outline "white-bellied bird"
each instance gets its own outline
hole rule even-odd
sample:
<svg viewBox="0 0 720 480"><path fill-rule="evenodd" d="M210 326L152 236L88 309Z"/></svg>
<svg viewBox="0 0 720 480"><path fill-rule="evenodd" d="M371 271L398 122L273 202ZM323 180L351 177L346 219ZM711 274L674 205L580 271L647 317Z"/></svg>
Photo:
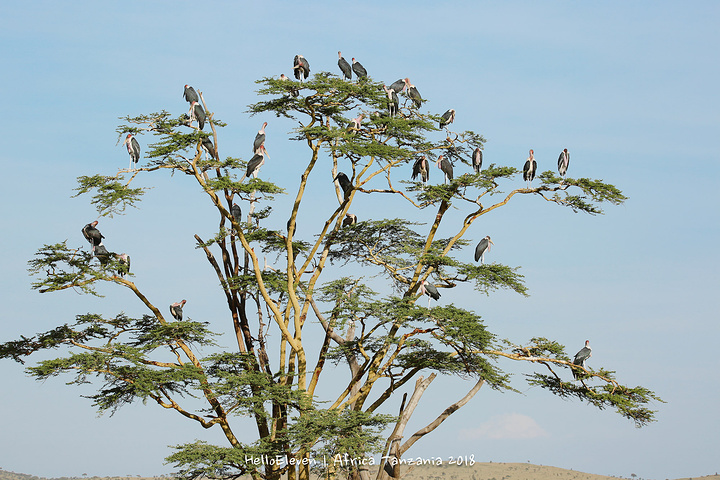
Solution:
<svg viewBox="0 0 720 480"><path fill-rule="evenodd" d="M82 233L86 240L92 245L91 252L94 252L95 247L102 245L102 240L104 237L96 227L99 222L96 220L84 226L82 230Z"/></svg>
<svg viewBox="0 0 720 480"><path fill-rule="evenodd" d="M125 253L120 254L115 254L115 258L118 259L119 263L117 272L120 277L124 277L128 273L130 272L130 256Z"/></svg>
<svg viewBox="0 0 720 480"><path fill-rule="evenodd" d="M265 162L265 156L268 154L264 146L265 145L261 145L257 152L251 159L248 163L245 176L248 177L252 175L256 179L261 167Z"/></svg>
<svg viewBox="0 0 720 480"><path fill-rule="evenodd" d="M354 58L352 58L352 69L355 73L358 79L359 80L367 77L367 72L365 68Z"/></svg>
<svg viewBox="0 0 720 480"><path fill-rule="evenodd" d="M537 168L537 163L534 158L534 150L530 149L529 152L529 156L524 165L523 172L523 179L527 182L527 186L529 189L531 183L535 176Z"/></svg>
<svg viewBox="0 0 720 480"><path fill-rule="evenodd" d="M451 162L446 158L442 154L438 158L436 163L438 168L442 170L444 174L445 178L445 182L447 185L448 181L453 181L453 167Z"/></svg>
<svg viewBox="0 0 720 480"><path fill-rule="evenodd" d="M438 290L434 285L429 283L428 283L426 279L420 287L420 293L428 296L428 309L430 306L430 299L438 300L441 296Z"/></svg>
<svg viewBox="0 0 720 480"><path fill-rule="evenodd" d="M408 95L413 102L416 108L420 108L422 102L422 98L417 89L414 85L410 83L409 78L404 79L408 93Z"/></svg>
<svg viewBox="0 0 720 480"><path fill-rule="evenodd" d="M338 51L338 65L344 77L348 80L350 80L352 76L352 70L350 65L342 56L341 51Z"/></svg>
<svg viewBox="0 0 720 480"><path fill-rule="evenodd" d="M399 98L397 94L393 89L383 85L383 89L384 89L388 98L388 110L390 116L394 116L398 113L399 107Z"/></svg>
<svg viewBox="0 0 720 480"><path fill-rule="evenodd" d="M441 117L441 119L439 123L439 128L443 128L447 126L449 124L454 122L455 116L455 110L453 109L448 109Z"/></svg>
<svg viewBox="0 0 720 480"><path fill-rule="evenodd" d="M570 162L569 154L566 148L560 153L558 160L558 172L564 180L566 173L569 166L569 160Z"/></svg>
<svg viewBox="0 0 720 480"><path fill-rule="evenodd" d="M138 142L136 138L130 133L128 133L124 142L127 148L128 153L130 157L130 165L129 169L132 169L132 165L133 163L137 164L139 160L140 154L140 147Z"/></svg>
<svg viewBox="0 0 720 480"><path fill-rule="evenodd" d="M589 340L586 340L585 345L581 350L577 352L573 360L573 364L581 367L586 368L585 364L586 360L592 356L592 350L589 344ZM573 375L576 379L579 377L580 373L573 369Z"/></svg>
<svg viewBox="0 0 720 480"><path fill-rule="evenodd" d="M483 155L482 151L479 147L475 147L477 148L473 151L472 158L472 166L476 174L481 172L482 165L483 159Z"/></svg>
<svg viewBox="0 0 720 480"><path fill-rule="evenodd" d="M189 112L189 114L191 121L197 121L200 130L203 130L206 118L205 112L202 106L195 100L191 105Z"/></svg>
<svg viewBox="0 0 720 480"><path fill-rule="evenodd" d="M184 91L183 95L186 101L191 104L194 102L199 102L199 97L198 95L192 86L186 85L184 87Z"/></svg>
<svg viewBox="0 0 720 480"><path fill-rule="evenodd" d="M415 180L419 175L421 179L424 186L429 180L430 167L427 158L423 155L422 157L418 158L415 162L413 166L413 170L411 179Z"/></svg>
<svg viewBox="0 0 720 480"><path fill-rule="evenodd" d="M354 214L346 213L346 217L347 218L343 219L342 226L345 227L353 225L357 223L357 216Z"/></svg>
<svg viewBox="0 0 720 480"><path fill-rule="evenodd" d="M490 236L485 236L476 246L474 258L477 263L479 259L482 265L484 262L484 256L485 252L490 250L490 246L494 244L490 238Z"/></svg>
<svg viewBox="0 0 720 480"><path fill-rule="evenodd" d="M172 315L177 321L181 321L183 317L183 308L186 302L185 298L180 302L176 302L170 305L170 311Z"/></svg>
<svg viewBox="0 0 720 480"><path fill-rule="evenodd" d="M298 54L294 57L294 61L293 65L294 75L296 79L301 81L308 78L310 71L309 63L303 56Z"/></svg>
<svg viewBox="0 0 720 480"><path fill-rule="evenodd" d="M267 128L268 122L264 122L261 128L256 135L253 145L253 153L257 153L259 148L264 144L266 136L265 131L266 126Z"/></svg>
<svg viewBox="0 0 720 480"><path fill-rule="evenodd" d="M339 172L334 179L334 181L337 181L344 194L344 197L347 197L350 192L351 192L353 188L352 184L347 175L342 172Z"/></svg>

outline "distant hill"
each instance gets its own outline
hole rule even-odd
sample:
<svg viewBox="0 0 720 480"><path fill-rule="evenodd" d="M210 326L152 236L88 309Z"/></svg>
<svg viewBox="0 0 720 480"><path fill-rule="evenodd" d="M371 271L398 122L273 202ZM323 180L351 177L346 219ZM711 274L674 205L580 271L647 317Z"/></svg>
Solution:
<svg viewBox="0 0 720 480"><path fill-rule="evenodd" d="M632 473L625 477L612 477L592 474L548 466L543 466L526 463L490 463L476 463L472 466L443 464L439 465L425 465L410 467L412 469L404 475L403 480L608 480L622 478L633 480L669 480L664 478L652 479L644 479L638 476L631 477ZM49 479L26 474L10 472L0 469L0 480L167 480L170 476L160 477L141 477L133 476L111 477L91 477L87 476L73 477L64 477ZM720 480L720 475L709 475L700 477L691 477L673 480Z"/></svg>

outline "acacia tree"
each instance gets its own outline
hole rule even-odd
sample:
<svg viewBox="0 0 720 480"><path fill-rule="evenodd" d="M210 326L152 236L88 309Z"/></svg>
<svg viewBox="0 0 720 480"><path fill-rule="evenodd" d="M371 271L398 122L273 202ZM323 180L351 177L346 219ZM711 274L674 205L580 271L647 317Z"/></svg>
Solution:
<svg viewBox="0 0 720 480"><path fill-rule="evenodd" d="M293 139L298 141L296 163L305 150L308 161L297 186L282 186L245 175L246 161L221 155L219 128L224 126L201 97L212 134L198 130L185 115L174 117L167 111L125 118L117 133L154 136L142 168L79 178L78 195L89 194L100 215L117 214L140 201L144 189L132 187L137 176L179 171L204 191L218 221L218 230L194 239L216 275L227 304L238 347L231 350L218 349L207 322L167 318L155 301L143 294L143 279L135 277L113 253L99 258L87 249L62 242L43 246L29 263L35 289L42 293L70 288L98 296L96 285L105 282L133 291L143 313L138 316L85 314L50 331L0 345L0 355L21 362L35 351L65 347L58 358L38 362L26 370L38 380L66 373L78 384L95 377L101 385L91 399L100 411L111 411L139 399L170 409L205 428L221 428L228 445L212 445L201 441L177 446L168 459L185 477L227 477L249 473L255 478L308 478L314 460L346 454L355 459L381 453L377 478L400 477L398 458L465 404L486 384L495 390L514 390L502 362L523 362L528 365L527 381L561 397L574 397L602 409L611 407L640 427L655 420L648 403L659 398L646 388L621 385L611 371L574 366L561 344L543 337L517 342L497 338L474 311L439 301L432 308L420 300L424 282L449 290L466 283L483 293L505 288L527 296L522 276L513 266L465 262L468 228L479 218L505 205L519 195L526 195L593 215L601 213L601 203L620 204L626 199L618 189L599 180L560 178L548 171L539 175L539 186L500 191L518 172L514 167L490 165L479 173L462 173L446 185L409 182L410 167L421 155L433 159L441 154L454 161L458 170L486 140L472 131L437 133L440 116L421 110L408 97L391 116L384 87L368 78L355 84L323 71L304 83L267 78L258 81L261 101L249 106L252 115L270 112L294 122ZM438 373L469 380L465 394L446 406L420 430L406 435L405 428L422 396ZM306 214L308 180L318 175L336 201L313 238L297 238L296 222ZM358 196L379 196L413 210L428 223L381 217L343 225ZM364 464L330 464L317 463L332 477L343 470L357 478L368 479L371 471ZM273 211L274 197L287 192L295 197L290 211ZM239 435L238 416L254 421L255 436ZM273 217L288 218L285 231L266 227ZM243 219L231 215L234 202L247 212ZM351 181L331 183L342 170ZM277 256L272 268L260 256ZM302 333L323 341L308 344ZM202 143L209 138L214 146L204 151ZM448 214L454 206L461 216Z"/></svg>

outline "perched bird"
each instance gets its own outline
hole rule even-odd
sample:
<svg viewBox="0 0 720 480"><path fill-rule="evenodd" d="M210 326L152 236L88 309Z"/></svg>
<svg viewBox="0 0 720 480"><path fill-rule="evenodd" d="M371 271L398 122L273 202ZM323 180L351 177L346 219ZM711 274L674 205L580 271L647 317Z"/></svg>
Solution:
<svg viewBox="0 0 720 480"><path fill-rule="evenodd" d="M443 128L447 126L449 124L454 122L455 116L455 110L453 109L449 109L443 114L439 123L439 128Z"/></svg>
<svg viewBox="0 0 720 480"><path fill-rule="evenodd" d="M523 172L523 178L527 183L529 189L530 184L534 178L536 173L537 167L537 163L534 158L534 152L531 148L529 151L529 156L527 160L524 165Z"/></svg>
<svg viewBox="0 0 720 480"><path fill-rule="evenodd" d="M308 78L310 71L309 63L307 61L303 56L298 54L294 58L294 64L293 69L295 78L301 81Z"/></svg>
<svg viewBox="0 0 720 480"><path fill-rule="evenodd" d="M191 122L197 120L198 124L200 130L203 130L206 118L205 112L202 106L195 100L191 105L189 113L190 118Z"/></svg>
<svg viewBox="0 0 720 480"><path fill-rule="evenodd" d="M399 79L390 85L390 89L397 93L400 93L406 89L407 85L405 81L405 79Z"/></svg>
<svg viewBox="0 0 720 480"><path fill-rule="evenodd" d="M339 172L333 181L337 181L340 187L343 191L345 198L351 192L353 188L352 184L348 178L343 172Z"/></svg>
<svg viewBox="0 0 720 480"><path fill-rule="evenodd" d="M445 183L453 180L453 167L451 162L446 158L442 155L440 155L437 160L437 167L442 170L445 175Z"/></svg>
<svg viewBox="0 0 720 480"><path fill-rule="evenodd" d="M128 133L124 142L131 160L130 167L132 169L132 163L137 164L139 160L140 154L140 147L138 142L136 138L130 133Z"/></svg>
<svg viewBox="0 0 720 480"><path fill-rule="evenodd" d="M422 98L417 89L413 84L412 85L407 77L404 80L408 93L408 95L415 105L419 109L422 103Z"/></svg>
<svg viewBox="0 0 720 480"><path fill-rule="evenodd" d="M111 255L116 255L108 251L104 245L101 244L94 247L94 254L100 261L101 265L105 266L109 262Z"/></svg>
<svg viewBox="0 0 720 480"><path fill-rule="evenodd" d="M558 171L562 178L564 179L566 173L569 166L569 162L570 160L568 151L565 148L560 154L558 160Z"/></svg>
<svg viewBox="0 0 720 480"><path fill-rule="evenodd" d="M241 208L235 203L234 202L231 208L231 214L234 220L239 223L241 220L242 215Z"/></svg>
<svg viewBox="0 0 720 480"><path fill-rule="evenodd" d="M170 305L170 311L172 315L177 321L181 321L183 317L183 308L186 301L184 298L181 302L176 302Z"/></svg>
<svg viewBox="0 0 720 480"><path fill-rule="evenodd" d="M115 258L118 258L119 264L117 272L120 277L124 277L125 275L130 272L130 259L129 255L124 253L120 254L115 254Z"/></svg>
<svg viewBox="0 0 720 480"><path fill-rule="evenodd" d="M475 147L477 148L473 151L472 158L472 165L475 172L476 173L480 173L482 165L483 159L483 155L482 151L479 147Z"/></svg>
<svg viewBox="0 0 720 480"><path fill-rule="evenodd" d="M480 260L482 265L484 262L484 253L490 250L490 246L494 244L490 238L490 236L486 236L480 241L476 247L475 252L474 258L476 262Z"/></svg>
<svg viewBox="0 0 720 480"><path fill-rule="evenodd" d="M299 93L298 89L294 88L291 88L290 91L293 97L298 97ZM291 80L284 74L281 74L280 79L280 80L285 81Z"/></svg>
<svg viewBox="0 0 720 480"><path fill-rule="evenodd" d="M352 69L355 73L358 79L359 80L367 77L367 72L365 68L354 58L352 58Z"/></svg>
<svg viewBox="0 0 720 480"><path fill-rule="evenodd" d="M269 123L265 122L264 122L261 128L256 135L253 146L253 153L257 153L259 148L263 145L266 137L265 133L265 129Z"/></svg>
<svg viewBox="0 0 720 480"><path fill-rule="evenodd" d="M424 155L416 160L413 166L413 170L411 179L415 180L419 175L423 184L427 184L429 177L430 170L429 163L426 157Z"/></svg>
<svg viewBox="0 0 720 480"><path fill-rule="evenodd" d="M347 213L345 218L342 223L342 226L345 227L353 225L357 223L357 216L353 214Z"/></svg>
<svg viewBox="0 0 720 480"><path fill-rule="evenodd" d="M398 113L399 107L399 98L397 94L393 89L383 85L383 89L384 89L387 95L388 99L388 108L390 116L394 116Z"/></svg>
<svg viewBox="0 0 720 480"><path fill-rule="evenodd" d="M352 124L347 127L350 128L354 128L358 131L361 127L362 123L362 119L364 118L364 114L360 114L360 115L352 120Z"/></svg>
<svg viewBox="0 0 720 480"><path fill-rule="evenodd" d="M265 160L265 155L268 155L264 145L261 145L257 152L248 163L246 171L246 176L252 176L256 179L260 168L264 164Z"/></svg>
<svg viewBox="0 0 720 480"><path fill-rule="evenodd" d="M339 68L340 68L343 75L347 80L350 80L352 76L352 70L350 65L342 56L340 51L338 51L338 58L339 56L338 64Z"/></svg>
<svg viewBox="0 0 720 480"><path fill-rule="evenodd" d="M428 309L430 306L430 299L438 300L441 296L437 288L433 285L429 283L425 280L421 286L419 290L421 294L424 294L428 296Z"/></svg>
<svg viewBox="0 0 720 480"><path fill-rule="evenodd" d="M202 147L207 153L209 155L214 159L217 157L216 151L214 146L210 137L203 137L202 140L202 144L201 142Z"/></svg>
<svg viewBox="0 0 720 480"><path fill-rule="evenodd" d="M589 345L589 340L586 340L585 345L581 350L577 352L573 360L573 364L581 367L586 369L585 362L586 360L591 357L592 353L592 349ZM573 369L573 376L577 379L581 373Z"/></svg>
<svg viewBox="0 0 720 480"><path fill-rule="evenodd" d="M91 245L91 252L94 252L95 247L102 245L102 240L104 237L96 227L99 222L97 220L85 225L82 229L82 234Z"/></svg>
<svg viewBox="0 0 720 480"><path fill-rule="evenodd" d="M194 102L199 102L199 97L198 95L192 86L186 85L184 87L184 91L183 95L186 101L191 104Z"/></svg>

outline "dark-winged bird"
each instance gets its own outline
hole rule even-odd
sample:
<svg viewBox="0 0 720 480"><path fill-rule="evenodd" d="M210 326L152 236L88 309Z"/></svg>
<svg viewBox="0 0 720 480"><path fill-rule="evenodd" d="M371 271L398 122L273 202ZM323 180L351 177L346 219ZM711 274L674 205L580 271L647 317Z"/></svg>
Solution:
<svg viewBox="0 0 720 480"><path fill-rule="evenodd" d="M480 241L476 247L475 252L474 258L476 262L480 260L482 265L484 262L484 253L490 250L490 245L494 245L490 238L490 236L486 236Z"/></svg>
<svg viewBox="0 0 720 480"><path fill-rule="evenodd" d="M446 158L442 155L440 155L437 160L437 167L442 170L445 176L445 183L453 180L453 167L451 162Z"/></svg>
<svg viewBox="0 0 720 480"><path fill-rule="evenodd" d="M352 76L352 70L350 65L342 56L340 51L338 51L338 65L344 77L348 80L350 80Z"/></svg>
<svg viewBox="0 0 720 480"><path fill-rule="evenodd" d="M206 154L210 155L214 160L217 156L214 146L210 137L203 137L202 140L202 144L201 142L202 148L208 153Z"/></svg>
<svg viewBox="0 0 720 480"><path fill-rule="evenodd" d="M94 252L95 247L102 245L102 240L104 237L96 227L99 222L96 220L84 226L82 230L82 234L91 245L91 252Z"/></svg>
<svg viewBox="0 0 720 480"><path fill-rule="evenodd" d="M94 247L94 255L100 260L101 265L105 266L109 262L111 255L116 255L113 253L111 254L104 245L101 244Z"/></svg>
<svg viewBox="0 0 720 480"><path fill-rule="evenodd" d="M399 107L399 98L397 94L393 89L383 85L383 89L384 89L387 95L388 99L388 110L390 116L394 116L398 113Z"/></svg>
<svg viewBox="0 0 720 480"><path fill-rule="evenodd" d="M476 173L480 173L482 165L483 160L483 156L482 151L479 147L475 147L477 148L473 151L472 158L472 165L475 172Z"/></svg>
<svg viewBox="0 0 720 480"><path fill-rule="evenodd" d="M592 353L592 349L589 345L589 340L586 340L585 345L581 350L577 352L573 360L573 364L581 367L586 369L585 362L586 360L591 357ZM581 373L573 369L573 376L577 379Z"/></svg>
<svg viewBox="0 0 720 480"><path fill-rule="evenodd" d="M307 61L303 56L298 54L294 58L293 71L294 69L294 75L296 79L301 81L308 78L310 71L309 63Z"/></svg>
<svg viewBox="0 0 720 480"><path fill-rule="evenodd" d="M181 302L176 302L170 305L170 311L172 315L177 321L181 321L183 317L183 308L186 301L184 298Z"/></svg>
<svg viewBox="0 0 720 480"><path fill-rule="evenodd" d="M191 104L194 102L199 102L199 97L198 95L192 86L186 85L184 87L184 93L183 95L186 101Z"/></svg>
<svg viewBox="0 0 720 480"><path fill-rule="evenodd" d="M203 130L206 118L205 112L202 106L196 101L191 104L189 113L190 119L191 117L191 122L197 120L198 124L200 130Z"/></svg>
<svg viewBox="0 0 720 480"><path fill-rule="evenodd" d="M119 260L119 264L117 272L120 277L124 277L128 273L130 272L130 259L129 255L124 253L120 254L115 254L115 257Z"/></svg>
<svg viewBox="0 0 720 480"><path fill-rule="evenodd" d="M411 84L408 78L404 79L408 93L408 95L413 102L416 108L420 108L422 103L422 98L417 89L413 84Z"/></svg>
<svg viewBox="0 0 720 480"><path fill-rule="evenodd" d="M343 172L339 172L333 181L337 181L340 187L343 191L345 198L353 190L352 184L347 176Z"/></svg>
<svg viewBox="0 0 720 480"><path fill-rule="evenodd" d="M449 124L454 122L455 116L455 110L453 109L448 109L441 117L441 119L439 123L439 128L443 128Z"/></svg>
<svg viewBox="0 0 720 480"><path fill-rule="evenodd" d="M268 124L267 122L264 122L261 128L256 135L253 146L253 153L258 153L258 149L263 145L266 137L265 130Z"/></svg>
<svg viewBox="0 0 720 480"><path fill-rule="evenodd" d="M390 89L397 93L401 93L405 89L407 85L404 79L399 79L390 85Z"/></svg>
<svg viewBox="0 0 720 480"><path fill-rule="evenodd" d="M345 227L353 225L357 223L357 216L353 214L347 213L345 219L343 219L342 226Z"/></svg>
<svg viewBox="0 0 720 480"><path fill-rule="evenodd" d="M420 287L420 293L428 296L428 309L430 306L430 299L438 300L441 296L437 288L433 284L428 283L426 279Z"/></svg>
<svg viewBox="0 0 720 480"><path fill-rule="evenodd" d="M231 208L231 214L233 218L237 223L241 222L242 213L241 212L241 208L235 203L234 202Z"/></svg>
<svg viewBox="0 0 720 480"><path fill-rule="evenodd" d="M367 72L365 68L354 58L352 58L352 69L355 73L358 79L359 80L367 77Z"/></svg>
<svg viewBox="0 0 720 480"><path fill-rule="evenodd" d="M256 179L260 168L264 164L265 160L265 156L267 152L264 146L265 145L261 145L258 151L248 163L247 165L246 176L248 177L252 175Z"/></svg>
<svg viewBox="0 0 720 480"><path fill-rule="evenodd" d="M527 183L529 189L530 184L534 178L536 173L537 167L537 163L534 158L534 150L530 149L529 152L529 156L524 165L523 172L523 178Z"/></svg>
<svg viewBox="0 0 720 480"><path fill-rule="evenodd" d="M558 160L558 171L562 178L564 179L566 173L569 166L569 162L570 160L568 151L565 148L560 154Z"/></svg>
<svg viewBox="0 0 720 480"><path fill-rule="evenodd" d="M134 162L136 165L139 160L140 154L140 147L138 142L136 138L130 133L128 133L124 142L127 148L127 150L131 160L130 167L131 169Z"/></svg>
<svg viewBox="0 0 720 480"><path fill-rule="evenodd" d="M413 165L412 180L415 180L419 175L424 185L429 181L429 173L430 169L428 160L427 160L426 156L421 156L423 157L417 159Z"/></svg>

